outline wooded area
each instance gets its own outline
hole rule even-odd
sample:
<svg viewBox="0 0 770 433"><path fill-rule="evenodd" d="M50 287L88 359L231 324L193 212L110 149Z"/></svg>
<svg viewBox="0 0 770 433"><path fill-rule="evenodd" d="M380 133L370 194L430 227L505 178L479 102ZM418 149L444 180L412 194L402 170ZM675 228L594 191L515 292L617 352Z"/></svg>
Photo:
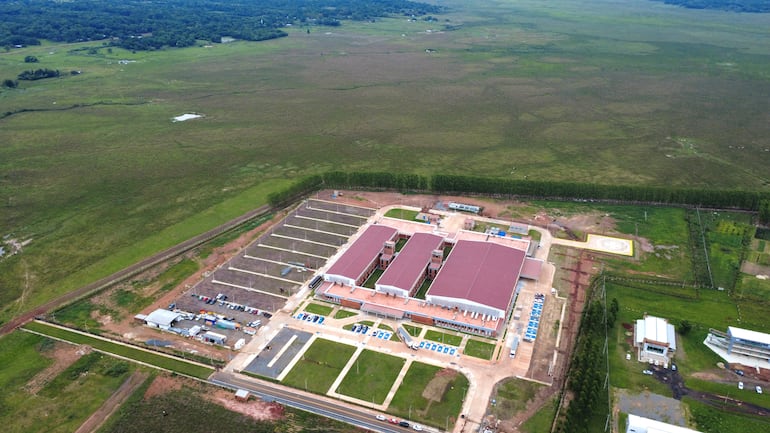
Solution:
<svg viewBox="0 0 770 433"><path fill-rule="evenodd" d="M383 172L353 172L333 171L304 178L288 189L268 196L269 203L274 206L283 205L302 195L316 190L322 187L352 189L360 188L377 189L391 189L407 192L416 191L443 194L480 194L492 196L510 196L572 200L589 200L678 205L699 207L730 208L759 211L761 217L770 218L770 193L752 191L719 189L706 190L671 187L663 187L636 185L615 185L546 181L518 180L488 177L437 174L430 177L416 174Z"/></svg>
<svg viewBox="0 0 770 433"><path fill-rule="evenodd" d="M76 2L51 2L46 0L0 1L0 46L10 49L17 46L38 45L42 39L60 42L108 41L110 45L136 50L149 50L164 47L190 47L200 40L218 43L225 37L254 41L277 38L288 35L280 28L290 25L339 25L341 20L369 20L394 14L420 16L441 11L440 7L404 0L361 1L349 0L327 0L310 2L305 0L265 0L260 2L204 0L169 0L161 2L131 0L119 1L80 0Z"/></svg>
<svg viewBox="0 0 770 433"><path fill-rule="evenodd" d="M662 1L667 4L670 4L693 9L714 9L738 12L759 13L770 12L770 2L766 0L655 0Z"/></svg>

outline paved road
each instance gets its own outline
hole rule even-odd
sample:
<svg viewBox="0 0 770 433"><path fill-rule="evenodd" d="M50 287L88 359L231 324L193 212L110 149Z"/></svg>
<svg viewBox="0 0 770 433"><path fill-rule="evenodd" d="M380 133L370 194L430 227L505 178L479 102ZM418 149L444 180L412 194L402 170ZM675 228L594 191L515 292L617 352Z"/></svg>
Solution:
<svg viewBox="0 0 770 433"><path fill-rule="evenodd" d="M221 234L233 229L250 220L269 212L271 208L267 204L251 211L202 234L194 237L121 270L113 274L61 296L33 309L23 313L0 326L0 336L7 334L38 316L58 308L68 303L96 292L123 280L131 277L165 261L184 253Z"/></svg>
<svg viewBox="0 0 770 433"><path fill-rule="evenodd" d="M225 372L218 372L210 376L209 381L214 384L232 389L245 389L267 401L272 401L344 422L372 431L384 433L404 433L412 430L391 424L385 421L379 421L375 419L376 413L362 408L357 408L329 398L312 394L277 384L264 382L246 376ZM435 432L435 429L424 427L426 432Z"/></svg>

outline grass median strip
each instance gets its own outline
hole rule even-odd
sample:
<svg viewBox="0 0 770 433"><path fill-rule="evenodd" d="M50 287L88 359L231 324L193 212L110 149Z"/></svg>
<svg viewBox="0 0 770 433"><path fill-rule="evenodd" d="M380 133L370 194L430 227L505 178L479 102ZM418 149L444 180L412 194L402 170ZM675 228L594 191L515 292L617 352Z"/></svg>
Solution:
<svg viewBox="0 0 770 433"><path fill-rule="evenodd" d="M163 355L126 345L109 341L70 330L54 326L41 322L31 322L24 326L24 329L58 339L77 344L84 344L103 352L182 374L198 378L205 379L213 372L212 368L205 366Z"/></svg>

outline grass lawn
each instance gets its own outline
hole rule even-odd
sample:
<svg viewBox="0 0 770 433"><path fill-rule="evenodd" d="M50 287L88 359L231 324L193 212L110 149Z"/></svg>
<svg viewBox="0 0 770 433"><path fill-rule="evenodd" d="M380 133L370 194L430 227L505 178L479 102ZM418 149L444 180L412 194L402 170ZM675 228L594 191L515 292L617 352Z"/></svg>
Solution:
<svg viewBox="0 0 770 433"><path fill-rule="evenodd" d="M462 341L462 336L450 334L433 330L428 330L425 334L424 339L454 346L459 346Z"/></svg>
<svg viewBox="0 0 770 433"><path fill-rule="evenodd" d="M334 307L329 305L325 305L316 303L308 303L303 311L314 314L326 317L330 315Z"/></svg>
<svg viewBox="0 0 770 433"><path fill-rule="evenodd" d="M335 392L365 401L370 401L380 405L386 397L405 362L406 359L364 349L359 355L355 362Z"/></svg>
<svg viewBox="0 0 770 433"><path fill-rule="evenodd" d="M464 396L468 386L468 380L464 375L454 370L443 370L439 367L417 362L413 362L406 374L387 411L404 418L409 418L410 409L413 420L442 429L446 428L448 420L450 429L459 416Z"/></svg>
<svg viewBox="0 0 770 433"><path fill-rule="evenodd" d="M707 405L684 396L683 401L689 408L698 430L704 433L734 433L761 432L770 430L770 424L767 420L743 415L739 415Z"/></svg>
<svg viewBox="0 0 770 433"><path fill-rule="evenodd" d="M739 390L737 386L738 381L737 376L735 382L731 383L716 383L692 378L688 378L686 382L687 387L695 390L717 394L767 408L770 408L770 395L764 394L757 394L754 387L747 384L743 390ZM767 388L767 386L763 386L763 391Z"/></svg>
<svg viewBox="0 0 770 433"><path fill-rule="evenodd" d="M533 399L539 390L545 386L536 383L514 378L510 378L503 381L499 386L495 397L497 404L491 408L491 412L499 418L504 419L511 416L524 409L529 401Z"/></svg>
<svg viewBox="0 0 770 433"><path fill-rule="evenodd" d="M392 218L400 219L410 221L415 221L416 218L419 212L417 211L410 210L399 208L394 208L386 212L384 216Z"/></svg>
<svg viewBox="0 0 770 433"><path fill-rule="evenodd" d="M135 367L126 362L94 352L81 358L59 374L47 381L39 391L31 393L25 387L31 379L53 362L45 355L55 349L56 345L66 345L47 338L26 332L15 332L0 339L0 361L4 367L0 371L0 386L4 391L0 399L0 419L6 432L28 432L39 431L64 433L75 431L122 383Z"/></svg>
<svg viewBox="0 0 770 433"><path fill-rule="evenodd" d="M553 398L531 417L522 424L520 428L524 433L546 433L550 431L555 416L558 399Z"/></svg>
<svg viewBox="0 0 770 433"><path fill-rule="evenodd" d="M478 358L489 360L492 358L496 345L494 344L473 339L474 338L469 338L466 343L464 354Z"/></svg>
<svg viewBox="0 0 770 433"><path fill-rule="evenodd" d="M76 344L86 344L98 350L168 370L198 378L205 379L213 372L212 368L202 366L190 363L183 360L154 353L133 347L115 343L68 330L55 327L39 322L31 322L23 327L26 329Z"/></svg>
<svg viewBox="0 0 770 433"><path fill-rule="evenodd" d="M382 275L384 272L384 270L379 268L374 270L367 280L364 282L363 287L369 288L370 289L374 289L375 285L378 280Z"/></svg>
<svg viewBox="0 0 770 433"><path fill-rule="evenodd" d="M355 316L359 314L359 313L341 309L340 309L334 314L334 319L342 319Z"/></svg>
<svg viewBox="0 0 770 433"><path fill-rule="evenodd" d="M403 328L406 330L409 335L413 337L417 337L421 333L423 328L407 324L402 324Z"/></svg>
<svg viewBox="0 0 770 433"><path fill-rule="evenodd" d="M319 338L314 341L284 379L283 383L290 386L320 394L325 394L355 351L355 347Z"/></svg>
<svg viewBox="0 0 770 433"><path fill-rule="evenodd" d="M433 281L426 278L423 282L418 290L415 295L415 298L420 299L425 299L425 296L432 282Z"/></svg>

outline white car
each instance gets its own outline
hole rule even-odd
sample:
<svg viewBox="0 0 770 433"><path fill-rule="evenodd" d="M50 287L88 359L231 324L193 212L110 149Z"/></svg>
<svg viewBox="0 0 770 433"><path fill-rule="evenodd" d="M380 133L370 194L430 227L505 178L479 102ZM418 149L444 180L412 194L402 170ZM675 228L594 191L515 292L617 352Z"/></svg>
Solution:
<svg viewBox="0 0 770 433"><path fill-rule="evenodd" d="M649 370L643 370L642 373L646 375L652 375L654 374L653 371Z"/></svg>
<svg viewBox="0 0 770 433"><path fill-rule="evenodd" d="M380 421L385 421L386 419L387 418L383 415L380 414L376 415L376 419Z"/></svg>
<svg viewBox="0 0 770 433"><path fill-rule="evenodd" d="M756 386L755 389L758 394L762 394L762 390L761 386Z"/></svg>
<svg viewBox="0 0 770 433"><path fill-rule="evenodd" d="M417 424L413 424L412 428L416 431L422 431L423 429L423 427L421 425Z"/></svg>
<svg viewBox="0 0 770 433"><path fill-rule="evenodd" d="M738 384L738 388L739 390L743 390L744 388L744 383L741 381L739 381Z"/></svg>

